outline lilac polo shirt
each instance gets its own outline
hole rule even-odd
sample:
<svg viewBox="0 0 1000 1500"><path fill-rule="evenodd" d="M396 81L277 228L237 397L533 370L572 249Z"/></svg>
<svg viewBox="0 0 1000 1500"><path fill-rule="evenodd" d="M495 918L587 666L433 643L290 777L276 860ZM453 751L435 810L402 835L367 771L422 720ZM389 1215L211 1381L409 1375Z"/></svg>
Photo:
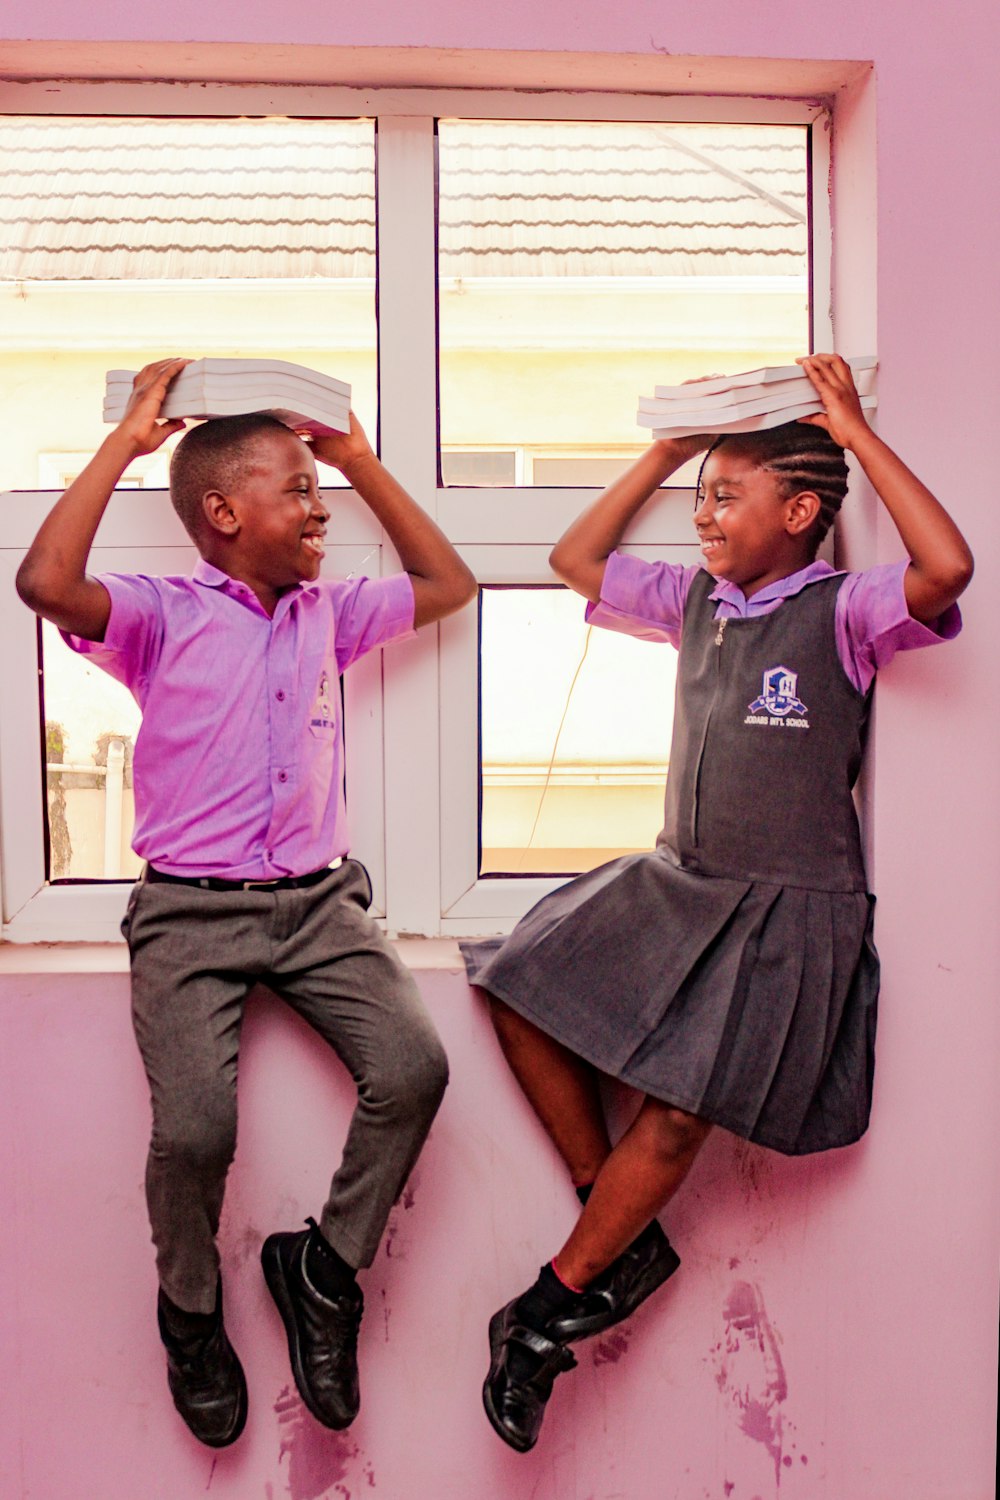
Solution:
<svg viewBox="0 0 1000 1500"><path fill-rule="evenodd" d="M413 633L414 599L409 576L300 584L281 596L271 619L250 588L201 560L191 576L99 575L113 602L105 640L99 644L66 634L67 643L130 688L143 713L133 765L136 811L133 848L139 856L170 874L252 880L308 873L349 852L344 800L340 673L366 652Z"/></svg>
<svg viewBox="0 0 1000 1500"><path fill-rule="evenodd" d="M949 606L932 629L909 616L902 583L908 563L904 561L844 575L846 581L839 590L835 613L836 648L850 682L865 693L877 672L897 651L931 645L958 635L962 620L957 605ZM599 603L587 605L587 622L651 641L666 641L679 648L683 611L692 579L702 571L699 565L684 567L663 562L649 563L628 554L612 552L606 565ZM718 602L715 619L746 618L770 613L810 584L837 572L822 560L773 583L747 599L737 585L720 579L709 598Z"/></svg>

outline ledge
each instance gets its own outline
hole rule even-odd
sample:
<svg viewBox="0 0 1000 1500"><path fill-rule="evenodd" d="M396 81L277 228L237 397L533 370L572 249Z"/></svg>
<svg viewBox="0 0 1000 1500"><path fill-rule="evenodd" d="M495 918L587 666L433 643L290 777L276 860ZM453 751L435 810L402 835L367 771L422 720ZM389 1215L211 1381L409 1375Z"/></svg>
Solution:
<svg viewBox="0 0 1000 1500"><path fill-rule="evenodd" d="M30 944L0 943L0 978L6 975L58 973L68 974L99 973L116 974L129 972L128 952L124 943L91 944L57 943ZM404 963L413 971L464 972L465 967L456 941L452 939L411 937L395 940L393 945Z"/></svg>
<svg viewBox="0 0 1000 1500"><path fill-rule="evenodd" d="M672 55L650 38L650 49L641 53L444 47L421 45L337 45L315 36L295 43L259 41L176 41L167 34L156 40L37 37L5 40L3 75L12 82L44 80L50 109L60 90L57 82L87 81L197 83L285 84L410 89L442 88L695 93L815 99L829 96L871 70L871 63L857 60Z"/></svg>

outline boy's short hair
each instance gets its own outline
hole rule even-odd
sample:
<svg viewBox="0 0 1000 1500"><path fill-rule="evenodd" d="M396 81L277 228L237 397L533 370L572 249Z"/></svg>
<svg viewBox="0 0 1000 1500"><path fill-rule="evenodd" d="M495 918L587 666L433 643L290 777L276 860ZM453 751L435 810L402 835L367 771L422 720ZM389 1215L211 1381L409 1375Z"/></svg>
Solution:
<svg viewBox="0 0 1000 1500"><path fill-rule="evenodd" d="M815 492L820 502L820 510L809 537L815 552L829 530L847 492L848 470L843 449L824 428L808 423L790 422L757 432L720 435L706 452L698 478L699 493L705 461L724 444L746 457L759 467L775 475L781 485L783 499L804 491Z"/></svg>
<svg viewBox="0 0 1000 1500"><path fill-rule="evenodd" d="M210 419L188 430L175 448L170 462L169 479L171 500L189 535L198 542L206 524L202 509L203 496L213 489L227 493L236 488L252 470L257 438L269 432L289 433L290 429L270 413L260 412L248 414Z"/></svg>

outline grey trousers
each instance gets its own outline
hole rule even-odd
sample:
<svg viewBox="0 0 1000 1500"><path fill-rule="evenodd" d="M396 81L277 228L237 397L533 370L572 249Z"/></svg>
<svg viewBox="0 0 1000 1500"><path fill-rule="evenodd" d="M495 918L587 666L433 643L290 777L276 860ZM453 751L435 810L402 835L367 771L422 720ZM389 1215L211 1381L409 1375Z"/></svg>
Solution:
<svg viewBox="0 0 1000 1500"><path fill-rule="evenodd" d="M192 1313L213 1311L219 1264L215 1243L227 1174L236 1145L238 1053L244 1002L253 983L265 982L331 1045L357 1083L358 1100L319 1225L343 1259L358 1268L372 1263L390 1212L422 1147L447 1083L447 1059L412 978L367 913L371 897L368 875L360 863L347 859L326 880L302 890L216 892L183 885L140 882L133 890L122 926L131 956L133 1024L150 1086L154 1122L146 1172L146 1194L161 1287L173 1302Z"/></svg>

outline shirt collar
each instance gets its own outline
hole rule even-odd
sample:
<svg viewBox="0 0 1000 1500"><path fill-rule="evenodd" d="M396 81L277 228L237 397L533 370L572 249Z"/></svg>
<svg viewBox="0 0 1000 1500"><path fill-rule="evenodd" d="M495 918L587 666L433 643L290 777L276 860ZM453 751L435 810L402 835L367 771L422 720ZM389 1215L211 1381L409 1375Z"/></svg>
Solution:
<svg viewBox="0 0 1000 1500"><path fill-rule="evenodd" d="M237 595L247 592L247 587L210 563L200 557L191 574L192 579L197 583L213 588L220 589L228 593ZM293 596L300 592L313 592L316 588L316 584L311 582L301 582L286 592Z"/></svg>
<svg viewBox="0 0 1000 1500"><path fill-rule="evenodd" d="M824 578L842 574L844 570L835 569L822 559L816 559L803 569L775 581L753 595L748 602L739 586L728 580L720 579L709 596L712 601L722 601L734 606L742 613L767 603L792 597L809 585Z"/></svg>

